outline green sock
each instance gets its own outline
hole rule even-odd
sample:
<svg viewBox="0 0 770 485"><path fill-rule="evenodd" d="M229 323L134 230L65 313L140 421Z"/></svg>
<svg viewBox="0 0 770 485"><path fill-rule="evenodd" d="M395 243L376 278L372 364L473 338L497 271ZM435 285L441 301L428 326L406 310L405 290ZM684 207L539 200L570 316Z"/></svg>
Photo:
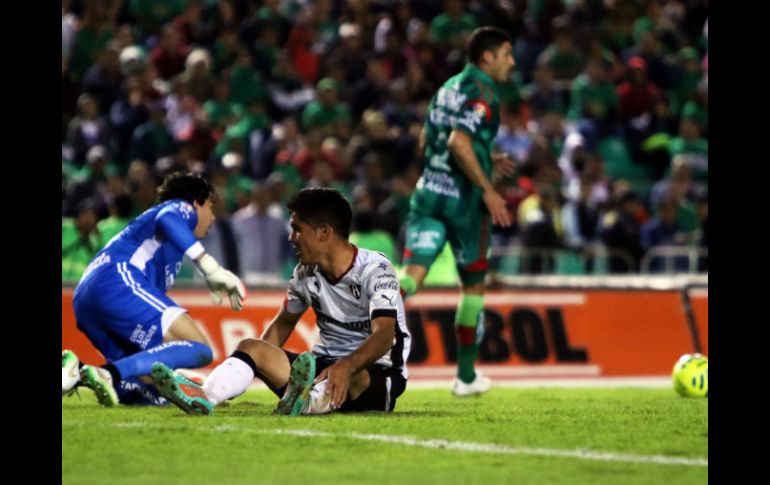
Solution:
<svg viewBox="0 0 770 485"><path fill-rule="evenodd" d="M476 375L474 367L474 362L478 356L479 346L477 339L477 328L481 320L483 313L483 295L463 295L462 297L456 313L455 322L455 327L457 338L457 356L458 360L457 377L465 383L470 383L475 379Z"/></svg>
<svg viewBox="0 0 770 485"><path fill-rule="evenodd" d="M415 293L417 289L417 282L411 276L404 272L402 272L399 278L400 287L402 291L402 295L404 298Z"/></svg>

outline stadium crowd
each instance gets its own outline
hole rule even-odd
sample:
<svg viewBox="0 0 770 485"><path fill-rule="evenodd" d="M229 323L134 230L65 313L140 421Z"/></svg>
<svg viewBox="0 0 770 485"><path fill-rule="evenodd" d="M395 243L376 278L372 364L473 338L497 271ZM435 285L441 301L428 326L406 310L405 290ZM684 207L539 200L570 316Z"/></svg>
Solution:
<svg viewBox="0 0 770 485"><path fill-rule="evenodd" d="M511 228L493 230L493 262L502 270L525 273L635 273L641 271L707 271L707 257L700 257L694 267L686 255L672 259L667 269L662 258L644 259L654 247L700 248L708 255L708 29L706 0L168 0L62 0L62 283L76 283L92 256L133 218L155 203L156 187L168 172L183 169L205 174L217 188L216 221L203 243L216 259L250 284L286 281L296 260L289 242L285 201L302 186L331 186L348 196L354 210L352 243L384 252L393 263L399 263L409 199L422 167L416 143L431 96L448 77L462 70L464 38L478 25L501 27L513 36L516 65L509 82L498 85L501 107L497 145L500 155L515 160L516 174L496 181L515 222ZM534 255L511 267L499 253L522 247ZM438 261L452 272L451 250ZM179 280L195 278L191 265L180 273Z"/></svg>

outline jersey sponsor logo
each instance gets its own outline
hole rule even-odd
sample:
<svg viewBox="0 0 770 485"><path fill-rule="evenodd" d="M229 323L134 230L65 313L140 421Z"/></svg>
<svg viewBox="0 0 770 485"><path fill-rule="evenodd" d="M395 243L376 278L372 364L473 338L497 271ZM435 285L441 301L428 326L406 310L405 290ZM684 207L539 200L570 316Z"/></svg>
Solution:
<svg viewBox="0 0 770 485"><path fill-rule="evenodd" d="M394 295L389 296L385 295L380 295L380 299L381 298L385 300L392 306L396 306L393 299L394 299Z"/></svg>
<svg viewBox="0 0 770 485"><path fill-rule="evenodd" d="M89 274L98 268L111 261L110 255L103 253L98 256L89 264L84 273L81 279L85 279Z"/></svg>
<svg viewBox="0 0 770 485"><path fill-rule="evenodd" d="M395 279L397 277L395 274L391 273L383 273L385 274L381 274L376 277L378 279L387 278L391 278Z"/></svg>
<svg viewBox="0 0 770 485"><path fill-rule="evenodd" d="M436 240L440 238L441 234L437 231L431 230L426 230L415 233L410 236L408 246L412 250L423 248L426 249L437 249L438 247Z"/></svg>
<svg viewBox="0 0 770 485"><path fill-rule="evenodd" d="M425 170L418 182L417 186L418 188L442 195L455 198L460 198L460 193L459 189L455 184L454 180L449 174L442 172L437 172Z"/></svg>
<svg viewBox="0 0 770 485"><path fill-rule="evenodd" d="M370 330L371 326L371 323L369 319L349 322L343 322L336 319L318 310L315 310L317 318L317 321L319 324L324 323L330 323L353 330L361 331L366 330Z"/></svg>
<svg viewBox="0 0 770 485"><path fill-rule="evenodd" d="M138 324L135 328L131 335L129 339L132 342L137 344L143 350L147 347L157 330L157 326L151 326L149 330L145 331L143 325Z"/></svg>
<svg viewBox="0 0 770 485"><path fill-rule="evenodd" d="M349 288L351 292L356 299L359 299L361 295L361 288L359 284L355 283L350 283Z"/></svg>
<svg viewBox="0 0 770 485"><path fill-rule="evenodd" d="M399 290L399 285L397 281L393 280L391 281L379 282L374 285L374 291L387 290Z"/></svg>
<svg viewBox="0 0 770 485"><path fill-rule="evenodd" d="M458 91L444 87L439 89L436 101L437 106L444 107L453 111L459 111L466 100L467 96Z"/></svg>
<svg viewBox="0 0 770 485"><path fill-rule="evenodd" d="M379 268L383 270L387 270L388 269L388 265L385 263L380 263L378 266Z"/></svg>

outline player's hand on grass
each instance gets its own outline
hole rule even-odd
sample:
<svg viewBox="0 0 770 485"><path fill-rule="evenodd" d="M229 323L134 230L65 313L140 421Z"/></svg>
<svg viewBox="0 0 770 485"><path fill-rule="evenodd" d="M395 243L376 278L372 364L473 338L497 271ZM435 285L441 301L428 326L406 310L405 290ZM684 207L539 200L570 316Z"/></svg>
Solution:
<svg viewBox="0 0 770 485"><path fill-rule="evenodd" d="M215 259L207 254L203 254L196 262L203 275L210 290L212 299L215 304L221 304L222 300L222 292L226 293L229 299L231 308L236 311L242 310L243 302L246 296L246 291L245 287L239 278L227 269L223 268L217 263Z"/></svg>
<svg viewBox="0 0 770 485"><path fill-rule="evenodd" d="M316 384L323 381L324 379L328 379L326 390L326 394L330 394L330 404L333 410L339 409L343 404L346 401L351 377L354 369L350 365L345 359L341 359L322 371L314 381Z"/></svg>
<svg viewBox="0 0 770 485"><path fill-rule="evenodd" d="M493 189L483 192L483 200L492 217L493 224L504 227L510 226L512 222L510 215L507 209L505 200Z"/></svg>

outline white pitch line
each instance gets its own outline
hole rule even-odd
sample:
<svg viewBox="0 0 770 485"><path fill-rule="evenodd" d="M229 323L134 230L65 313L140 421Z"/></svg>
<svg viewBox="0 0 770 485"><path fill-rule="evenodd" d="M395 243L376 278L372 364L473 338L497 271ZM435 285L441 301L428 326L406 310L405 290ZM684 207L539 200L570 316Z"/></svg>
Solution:
<svg viewBox="0 0 770 485"><path fill-rule="evenodd" d="M108 425L117 428L147 428L169 430L215 432L245 432L249 433L322 438L347 438L357 440L388 443L432 449L444 449L477 453L562 457L596 461L687 466L708 467L708 459L673 457L662 455L636 455L580 449L572 450L508 446L489 443L454 441L439 439L424 439L407 436L354 433L334 433L305 429L263 429L245 428L233 425L217 425L212 428L159 426L140 422L123 422ZM86 423L75 421L63 420L61 424L80 426Z"/></svg>

